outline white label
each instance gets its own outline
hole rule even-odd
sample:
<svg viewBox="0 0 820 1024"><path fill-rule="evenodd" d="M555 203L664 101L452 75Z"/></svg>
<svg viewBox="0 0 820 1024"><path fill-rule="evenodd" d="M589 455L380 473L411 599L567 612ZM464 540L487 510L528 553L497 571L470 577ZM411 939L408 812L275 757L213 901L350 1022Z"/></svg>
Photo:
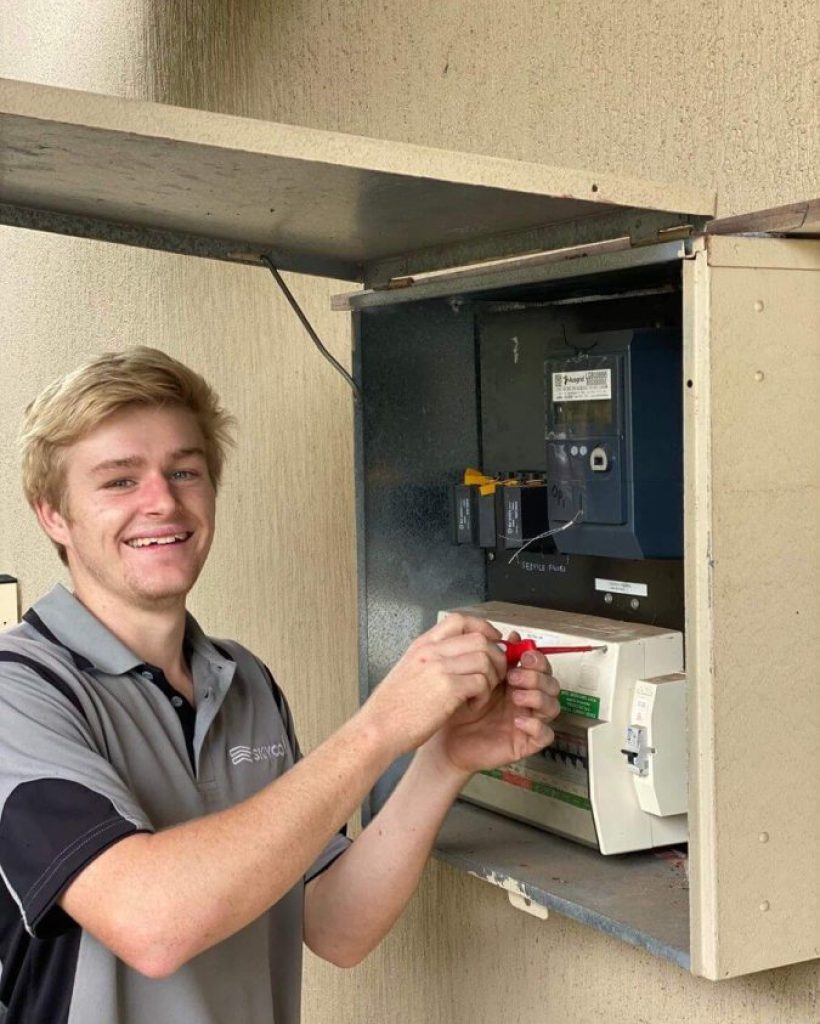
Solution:
<svg viewBox="0 0 820 1024"><path fill-rule="evenodd" d="M0 631L18 623L18 584L15 582L0 584Z"/></svg>
<svg viewBox="0 0 820 1024"><path fill-rule="evenodd" d="M552 373L552 402L564 402L598 400L607 400L612 398L612 369L588 369L588 370Z"/></svg>
<svg viewBox="0 0 820 1024"><path fill-rule="evenodd" d="M633 724L649 729L652 723L652 714L657 688L653 685L639 680L636 684L633 698L631 719Z"/></svg>
<svg viewBox="0 0 820 1024"><path fill-rule="evenodd" d="M595 590L600 591L631 595L641 597L648 597L648 586L645 584L595 578Z"/></svg>

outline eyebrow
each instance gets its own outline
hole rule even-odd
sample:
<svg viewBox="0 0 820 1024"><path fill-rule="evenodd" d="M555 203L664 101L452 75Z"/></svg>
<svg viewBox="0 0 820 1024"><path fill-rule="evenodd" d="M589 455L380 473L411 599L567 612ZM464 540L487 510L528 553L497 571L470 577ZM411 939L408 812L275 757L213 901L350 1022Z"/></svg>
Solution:
<svg viewBox="0 0 820 1024"><path fill-rule="evenodd" d="M137 468L145 465L146 461L142 456L133 455L117 459L105 460L92 468L91 473L97 475L120 469ZM170 456L170 461L176 461L194 455L205 457L204 449L198 446L176 449Z"/></svg>

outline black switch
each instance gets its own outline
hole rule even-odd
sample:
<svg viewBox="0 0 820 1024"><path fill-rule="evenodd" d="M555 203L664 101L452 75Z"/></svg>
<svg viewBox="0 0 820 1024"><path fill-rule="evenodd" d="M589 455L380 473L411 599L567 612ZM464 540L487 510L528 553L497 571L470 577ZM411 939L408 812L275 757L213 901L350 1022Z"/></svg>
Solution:
<svg viewBox="0 0 820 1024"><path fill-rule="evenodd" d="M470 545L485 548L495 548L497 543L496 518L496 499L493 493L482 495L480 485L456 484L452 490L452 534L454 543L461 545Z"/></svg>
<svg viewBox="0 0 820 1024"><path fill-rule="evenodd" d="M453 486L453 517L454 539L456 544L468 544L472 545L476 543L478 530L476 500L478 496L478 490L475 486L463 484Z"/></svg>
<svg viewBox="0 0 820 1024"><path fill-rule="evenodd" d="M525 542L546 531L549 526L548 518L547 489L543 479L529 483L502 486L497 489L501 540L501 547L508 550L520 548Z"/></svg>
<svg viewBox="0 0 820 1024"><path fill-rule="evenodd" d="M494 493L483 495L479 492L476 499L478 512L478 545L482 548L495 548L497 541L496 512L496 501Z"/></svg>

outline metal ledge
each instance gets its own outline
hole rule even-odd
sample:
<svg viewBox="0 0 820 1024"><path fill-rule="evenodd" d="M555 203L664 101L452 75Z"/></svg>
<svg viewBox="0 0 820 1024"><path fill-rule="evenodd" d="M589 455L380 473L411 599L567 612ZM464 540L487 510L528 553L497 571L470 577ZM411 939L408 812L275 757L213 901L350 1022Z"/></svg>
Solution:
<svg viewBox="0 0 820 1024"><path fill-rule="evenodd" d="M605 857L595 851L459 801L448 816L436 842L433 856L455 868L495 885L518 897L513 905L527 904L556 912L689 970L689 892L685 867L678 859L651 852Z"/></svg>

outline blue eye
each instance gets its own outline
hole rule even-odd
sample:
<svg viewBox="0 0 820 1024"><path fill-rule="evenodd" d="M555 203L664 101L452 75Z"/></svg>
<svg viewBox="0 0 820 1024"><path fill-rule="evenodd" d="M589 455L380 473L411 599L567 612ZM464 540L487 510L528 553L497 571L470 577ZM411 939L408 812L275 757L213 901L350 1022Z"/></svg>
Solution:
<svg viewBox="0 0 820 1024"><path fill-rule="evenodd" d="M134 483L133 479L123 478L108 482L103 486L107 489L122 489Z"/></svg>
<svg viewBox="0 0 820 1024"><path fill-rule="evenodd" d="M183 480L196 479L199 475L197 472L189 470L178 470L171 474L172 479Z"/></svg>

